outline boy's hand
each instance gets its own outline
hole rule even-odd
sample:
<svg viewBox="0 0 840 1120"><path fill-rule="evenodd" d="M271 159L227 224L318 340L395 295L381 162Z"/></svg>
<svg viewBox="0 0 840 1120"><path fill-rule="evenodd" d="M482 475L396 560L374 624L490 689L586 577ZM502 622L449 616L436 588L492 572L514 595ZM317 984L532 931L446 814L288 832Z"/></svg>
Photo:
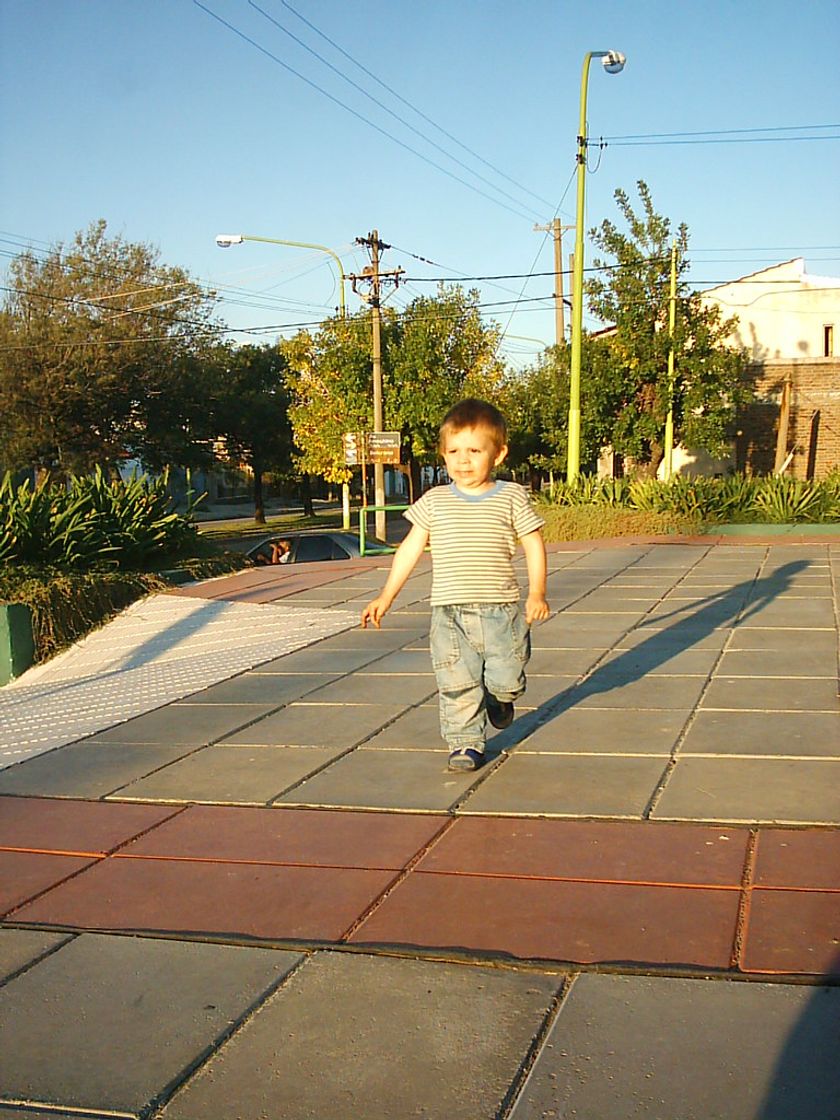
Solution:
<svg viewBox="0 0 840 1120"><path fill-rule="evenodd" d="M529 625L537 621L544 621L550 617L550 608L544 596L531 594L526 599L525 612L526 621Z"/></svg>
<svg viewBox="0 0 840 1120"><path fill-rule="evenodd" d="M372 622L375 628L381 628L381 620L391 605L390 601L381 596L379 596L368 604L362 612L361 619L361 628L367 628L368 622Z"/></svg>

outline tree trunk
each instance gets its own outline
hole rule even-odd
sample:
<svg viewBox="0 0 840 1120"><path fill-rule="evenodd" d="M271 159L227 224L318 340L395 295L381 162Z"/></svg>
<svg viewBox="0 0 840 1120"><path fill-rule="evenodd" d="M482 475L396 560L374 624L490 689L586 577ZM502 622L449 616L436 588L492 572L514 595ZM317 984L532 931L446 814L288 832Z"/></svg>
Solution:
<svg viewBox="0 0 840 1120"><path fill-rule="evenodd" d="M412 456L409 460L409 500L411 504L420 497L421 481L421 468L418 460Z"/></svg>
<svg viewBox="0 0 840 1120"><path fill-rule="evenodd" d="M266 522L264 503L263 473L261 469L255 467L253 474L254 500L254 522L263 526Z"/></svg>
<svg viewBox="0 0 840 1120"><path fill-rule="evenodd" d="M309 473L303 475L301 486L302 501L304 508L304 515L310 517L314 516L314 510L311 489L311 481Z"/></svg>

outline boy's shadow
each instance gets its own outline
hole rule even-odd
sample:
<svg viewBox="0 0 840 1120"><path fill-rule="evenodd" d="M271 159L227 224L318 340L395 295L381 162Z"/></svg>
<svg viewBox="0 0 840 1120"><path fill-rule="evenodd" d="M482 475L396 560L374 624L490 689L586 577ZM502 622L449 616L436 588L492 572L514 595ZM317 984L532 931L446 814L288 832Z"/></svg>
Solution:
<svg viewBox="0 0 840 1120"><path fill-rule="evenodd" d="M739 583L726 590L703 598L689 608L677 610L642 621L630 633L651 633L632 648L623 650L615 657L597 667L589 676L522 715L508 730L494 737L488 744L488 756L494 756L520 743L537 729L589 697L606 693L639 680L679 654L699 644L715 630L728 625L741 625L789 588L792 577L809 567L808 560L796 560L783 565L764 578ZM676 615L678 620L663 629L653 629Z"/></svg>

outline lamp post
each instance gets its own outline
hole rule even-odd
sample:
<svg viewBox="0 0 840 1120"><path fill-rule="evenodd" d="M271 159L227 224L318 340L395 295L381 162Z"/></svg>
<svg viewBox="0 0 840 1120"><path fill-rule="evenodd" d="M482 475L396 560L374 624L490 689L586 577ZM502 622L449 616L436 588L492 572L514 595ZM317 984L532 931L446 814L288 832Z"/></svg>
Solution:
<svg viewBox="0 0 840 1120"><path fill-rule="evenodd" d="M582 338L584 239L585 185L587 148L587 125L586 110L589 69L592 58L601 58L605 70L610 74L620 73L625 64L625 57L620 51L591 51L585 55L581 77L579 129L577 139L577 190L571 336L570 379L570 397L568 427L567 481L572 482L579 474L580 458L580 383Z"/></svg>
<svg viewBox="0 0 840 1120"><path fill-rule="evenodd" d="M328 254L334 261L338 269L340 289L339 294L339 302L340 314L343 320L346 316L345 285L346 277L339 256L330 248L321 244L252 235L236 234L218 234L215 239L217 245L222 248L227 248L248 241L252 241L318 250ZM350 492L348 483L344 483L342 487L342 523L345 530L350 529Z"/></svg>

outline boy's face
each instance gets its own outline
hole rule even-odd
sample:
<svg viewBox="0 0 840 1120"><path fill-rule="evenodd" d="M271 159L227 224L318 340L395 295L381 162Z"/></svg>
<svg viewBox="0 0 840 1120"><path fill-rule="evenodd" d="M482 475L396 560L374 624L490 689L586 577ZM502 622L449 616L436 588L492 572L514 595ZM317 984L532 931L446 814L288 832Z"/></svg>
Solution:
<svg viewBox="0 0 840 1120"><path fill-rule="evenodd" d="M446 432L441 441L441 452L450 478L464 492L480 492L489 488L491 471L505 459L508 449L506 445L497 450L496 442L491 432L484 427L472 427Z"/></svg>

